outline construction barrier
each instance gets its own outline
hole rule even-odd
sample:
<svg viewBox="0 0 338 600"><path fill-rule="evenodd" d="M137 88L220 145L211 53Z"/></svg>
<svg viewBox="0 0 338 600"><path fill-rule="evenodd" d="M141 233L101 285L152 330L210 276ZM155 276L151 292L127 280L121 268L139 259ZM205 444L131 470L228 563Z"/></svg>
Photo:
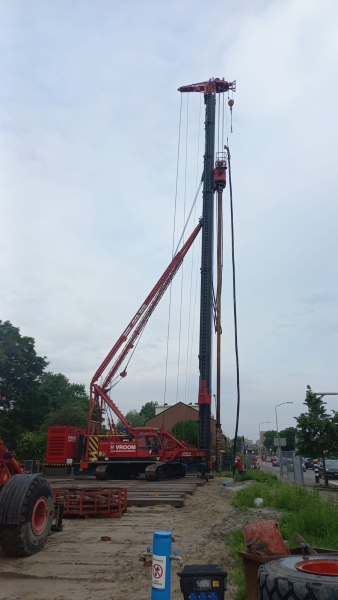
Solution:
<svg viewBox="0 0 338 600"><path fill-rule="evenodd" d="M82 488L63 488L53 490L54 504L64 504L64 509L63 516L67 517L73 516L109 518L121 518L123 513L127 513L127 488L115 489L110 488L106 489L99 488L93 489L83 489Z"/></svg>

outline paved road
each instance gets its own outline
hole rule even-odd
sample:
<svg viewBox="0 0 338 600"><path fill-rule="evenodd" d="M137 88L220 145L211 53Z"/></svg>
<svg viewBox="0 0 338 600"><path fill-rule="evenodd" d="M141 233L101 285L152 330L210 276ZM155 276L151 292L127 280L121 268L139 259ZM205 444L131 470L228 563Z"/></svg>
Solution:
<svg viewBox="0 0 338 600"><path fill-rule="evenodd" d="M307 486L313 486L315 483L315 479L314 470L310 469L308 469L304 474L304 484ZM271 463L262 461L262 469L266 471L274 474L278 476L280 475L280 468L278 467L272 467ZM293 472L289 473L289 480L293 480ZM287 479L287 477L283 477L283 479Z"/></svg>

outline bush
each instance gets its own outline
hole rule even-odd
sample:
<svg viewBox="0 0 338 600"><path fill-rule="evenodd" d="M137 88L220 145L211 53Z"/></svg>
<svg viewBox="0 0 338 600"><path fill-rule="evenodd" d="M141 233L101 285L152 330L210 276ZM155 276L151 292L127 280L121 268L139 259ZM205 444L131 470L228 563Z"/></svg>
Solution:
<svg viewBox="0 0 338 600"><path fill-rule="evenodd" d="M16 445L16 450L17 458L22 461L29 459L33 459L41 460L46 449L47 437L47 433L37 431L33 432L25 431L19 438Z"/></svg>

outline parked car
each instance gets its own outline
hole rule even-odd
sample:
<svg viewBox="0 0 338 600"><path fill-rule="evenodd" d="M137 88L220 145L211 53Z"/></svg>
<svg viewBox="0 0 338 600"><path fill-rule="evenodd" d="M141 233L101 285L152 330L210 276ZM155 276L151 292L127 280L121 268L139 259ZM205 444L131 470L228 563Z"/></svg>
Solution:
<svg viewBox="0 0 338 600"><path fill-rule="evenodd" d="M306 469L314 469L314 463L316 459L310 458L304 458L304 461Z"/></svg>
<svg viewBox="0 0 338 600"><path fill-rule="evenodd" d="M325 461L325 474L324 472L324 468L323 463L319 465L319 477L323 477L325 476L328 478L334 479L338 479L338 460L328 459L326 460Z"/></svg>

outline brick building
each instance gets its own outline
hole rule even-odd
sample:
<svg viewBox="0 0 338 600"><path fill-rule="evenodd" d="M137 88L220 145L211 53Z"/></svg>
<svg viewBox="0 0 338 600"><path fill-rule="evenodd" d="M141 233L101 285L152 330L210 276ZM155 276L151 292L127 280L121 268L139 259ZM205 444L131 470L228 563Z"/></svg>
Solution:
<svg viewBox="0 0 338 600"><path fill-rule="evenodd" d="M156 406L156 416L146 421L145 426L154 427L163 427L170 432L177 422L189 420L199 421L199 407L195 405L188 405L182 402L179 402L173 405ZM211 417L211 446L214 447L216 438L216 420Z"/></svg>

